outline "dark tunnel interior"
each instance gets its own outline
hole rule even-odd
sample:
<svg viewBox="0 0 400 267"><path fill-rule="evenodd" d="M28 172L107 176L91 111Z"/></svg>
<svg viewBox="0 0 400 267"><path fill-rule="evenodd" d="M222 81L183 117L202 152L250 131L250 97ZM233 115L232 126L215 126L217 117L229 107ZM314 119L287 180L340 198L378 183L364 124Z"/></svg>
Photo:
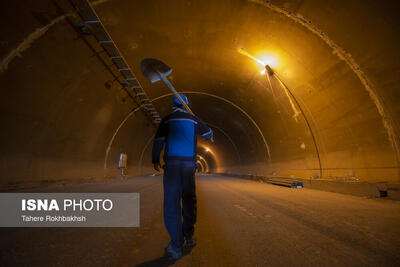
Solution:
<svg viewBox="0 0 400 267"><path fill-rule="evenodd" d="M172 95L163 83L151 83L140 73L139 64L144 57L154 57L162 60L174 69L169 79L179 91L188 96L192 111L214 130L215 143L199 140L199 171L204 172L327 178L353 178L360 181L398 183L400 179L399 165L400 71L400 27L397 1L348 1L282 0L160 1L99 0L91 2L100 19L137 77L159 114L165 117L171 110ZM100 180L121 177L118 162L121 153L127 154L127 176L152 175L151 148L156 126L127 94L135 94L122 87L112 74L118 71L93 37L78 33L76 23L81 21L68 0L24 1L2 1L0 10L2 23L0 82L2 86L1 109L2 129L0 133L2 188L34 186L43 183L68 183L87 179ZM271 66L287 89L273 76L269 78L260 65L248 54ZM110 66L111 72L103 65L102 60Z"/></svg>
<svg viewBox="0 0 400 267"><path fill-rule="evenodd" d="M0 100L1 129L0 134L0 266L341 266L400 266L400 2L392 0L97 0L0 0L0 81L2 93ZM155 134L163 118L172 112L174 93L169 83L188 98L190 108L213 132L213 141L198 136L196 159L192 131L202 129L202 135L209 138L210 130L189 114L177 112L163 135ZM196 160L198 168L182 154L173 154L162 167L152 157L153 144L161 140L175 140L175 151L191 150L189 160ZM156 75L160 81L152 82L143 62L155 62L155 58L173 68L168 76ZM104 204L96 210L84 206L95 202Z"/></svg>

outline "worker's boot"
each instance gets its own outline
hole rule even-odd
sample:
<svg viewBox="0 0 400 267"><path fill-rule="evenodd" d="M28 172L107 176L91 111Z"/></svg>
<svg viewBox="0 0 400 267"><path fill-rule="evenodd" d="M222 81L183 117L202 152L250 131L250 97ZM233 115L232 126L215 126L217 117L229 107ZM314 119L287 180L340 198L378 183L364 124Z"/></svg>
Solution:
<svg viewBox="0 0 400 267"><path fill-rule="evenodd" d="M186 237L185 240L185 246L188 248L194 248L192 247L196 246L197 240L195 238L191 237Z"/></svg>
<svg viewBox="0 0 400 267"><path fill-rule="evenodd" d="M182 251L181 249L174 246L171 240L165 250L171 255L174 260L176 260L182 257Z"/></svg>

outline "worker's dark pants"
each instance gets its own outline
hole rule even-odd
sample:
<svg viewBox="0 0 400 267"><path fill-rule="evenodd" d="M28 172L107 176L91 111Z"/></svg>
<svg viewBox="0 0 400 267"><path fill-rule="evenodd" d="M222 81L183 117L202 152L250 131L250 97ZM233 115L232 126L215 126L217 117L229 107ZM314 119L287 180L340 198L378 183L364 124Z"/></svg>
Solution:
<svg viewBox="0 0 400 267"><path fill-rule="evenodd" d="M196 221L196 203L195 180L195 164L189 161L169 160L164 167L163 187L164 185L164 222L173 244L176 248L182 248L184 241L184 237L191 237L194 232L194 225ZM182 202L182 209L181 206L181 200Z"/></svg>

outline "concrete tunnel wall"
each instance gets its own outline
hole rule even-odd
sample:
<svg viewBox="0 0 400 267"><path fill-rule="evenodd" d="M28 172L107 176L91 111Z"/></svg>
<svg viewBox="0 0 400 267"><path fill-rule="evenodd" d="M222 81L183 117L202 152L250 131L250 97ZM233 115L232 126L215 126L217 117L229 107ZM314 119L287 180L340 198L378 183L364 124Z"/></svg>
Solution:
<svg viewBox="0 0 400 267"><path fill-rule="evenodd" d="M93 2L95 9L157 108L162 116L170 111L171 96L162 84L151 84L139 73L139 63L144 56L160 58L174 68L170 79L177 88L188 95L195 113L214 128L216 143L200 142L199 152L209 163L210 171L308 177L313 176L322 168L324 178L341 177L356 177L363 181L378 181L399 182L399 81L400 39L396 0L379 3L372 1L208 1L141 1L111 0ZM118 177L120 172L117 168L119 153L128 153L128 175L152 174L150 161L151 139L155 129L140 110L127 118L135 107L115 82L108 90L103 84L113 78L67 22L63 14L73 21L78 21L67 1L44 1L1 2L1 66L0 81L2 85L1 110L2 125L1 138L1 185L27 186L48 181L70 182L79 180ZM296 97L309 122L320 157L319 163L311 133L299 109L275 79L271 81L272 89L257 63L237 51L242 48L258 58L272 53L279 61L274 68ZM216 156L206 152L205 147L209 147ZM54 2L62 8L56 9Z"/></svg>

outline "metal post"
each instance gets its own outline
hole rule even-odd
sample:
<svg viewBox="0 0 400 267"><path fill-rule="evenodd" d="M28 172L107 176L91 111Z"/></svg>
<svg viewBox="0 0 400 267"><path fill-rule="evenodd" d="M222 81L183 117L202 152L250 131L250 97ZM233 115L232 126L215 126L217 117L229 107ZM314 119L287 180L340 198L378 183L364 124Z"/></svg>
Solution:
<svg viewBox="0 0 400 267"><path fill-rule="evenodd" d="M295 102L299 109L305 121L310 133L312 137L318 160L319 166L319 174L320 178L322 177L323 173L322 169L322 165L319 151L315 136L313 132L310 124L304 112L296 98L291 91L286 85L272 69L270 66L266 65L265 67L267 72L267 77L272 91L272 85L269 79L269 76L274 76L279 82L284 89L286 89L289 94Z"/></svg>

